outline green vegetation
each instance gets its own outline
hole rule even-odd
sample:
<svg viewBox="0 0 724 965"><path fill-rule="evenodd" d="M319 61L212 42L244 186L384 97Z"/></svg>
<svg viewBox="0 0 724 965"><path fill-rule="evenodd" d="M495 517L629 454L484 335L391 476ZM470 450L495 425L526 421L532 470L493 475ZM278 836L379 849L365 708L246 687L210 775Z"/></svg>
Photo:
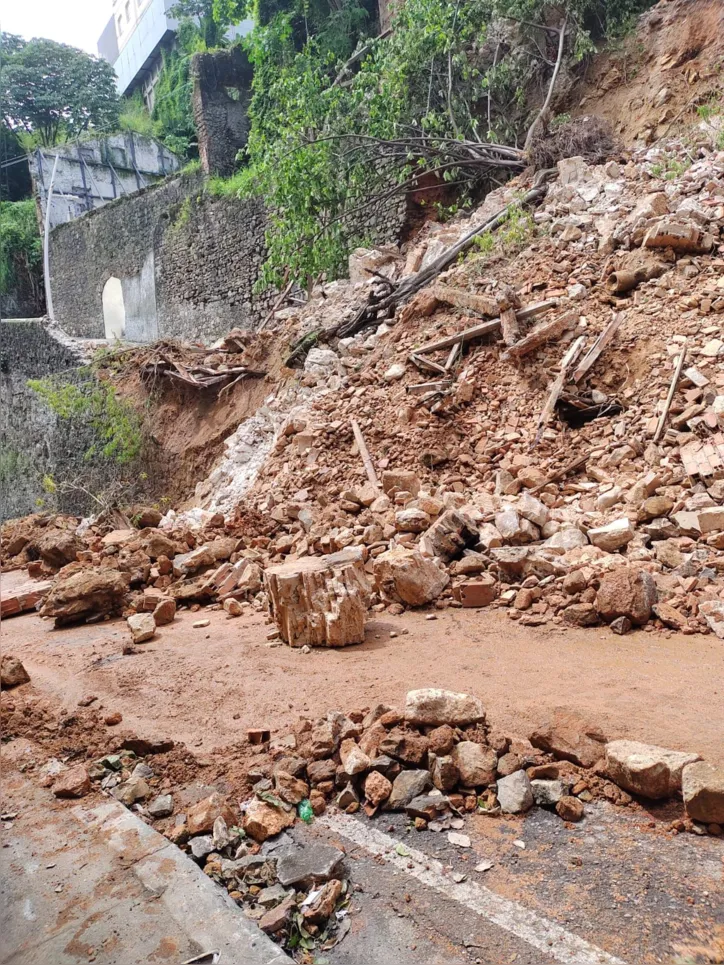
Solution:
<svg viewBox="0 0 724 965"><path fill-rule="evenodd" d="M286 270L305 283L323 273L332 278L344 270L348 249L367 240L362 226L368 214L427 172L456 191L459 205L489 185L482 165L475 172L461 165L454 145L496 143L520 145L534 117L525 94L535 86L547 90L558 51L570 66L595 49L595 43L623 29L651 0L444 0L409 0L397 6L392 31L379 36L375 7L361 0L258 0L246 6L238 0L215 0L214 10L229 18L253 11L257 26L244 43L254 68L250 139L240 161L246 169L225 182L214 180L208 187L213 194L263 195L271 213L263 284L279 284Z"/></svg>
<svg viewBox="0 0 724 965"><path fill-rule="evenodd" d="M8 128L25 135L26 144L49 146L80 136L91 130L106 131L117 129L120 103L116 90L114 71L108 63L75 48L44 39L25 40L12 34L0 34L0 98L4 122Z"/></svg>
<svg viewBox="0 0 724 965"><path fill-rule="evenodd" d="M42 260L42 242L39 234L35 203L33 199L13 202L0 202L0 293L6 294L11 291L38 285L40 267Z"/></svg>
<svg viewBox="0 0 724 965"><path fill-rule="evenodd" d="M495 250L511 254L524 248L530 241L536 229L535 223L530 213L521 206L510 207L505 223L494 232L486 231L474 238L474 243L477 249L484 255L490 255Z"/></svg>
<svg viewBox="0 0 724 965"><path fill-rule="evenodd" d="M84 455L86 461L101 459L113 461L119 465L131 464L139 455L142 445L141 423L132 407L117 397L115 389L106 382L95 379L91 367L78 370L79 382L72 382L61 376L51 376L36 380L29 380L28 385L61 419L83 421L93 428L96 438Z"/></svg>
<svg viewBox="0 0 724 965"><path fill-rule="evenodd" d="M663 161L652 165L650 171L653 177L668 180L673 180L679 176L690 167L692 163L691 159L686 159L682 161L675 157L671 156L666 156Z"/></svg>

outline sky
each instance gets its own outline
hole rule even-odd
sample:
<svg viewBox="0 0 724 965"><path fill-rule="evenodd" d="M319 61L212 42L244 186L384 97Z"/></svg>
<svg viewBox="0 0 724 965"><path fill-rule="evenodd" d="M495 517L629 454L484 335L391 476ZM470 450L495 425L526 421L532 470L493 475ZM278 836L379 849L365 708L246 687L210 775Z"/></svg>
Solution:
<svg viewBox="0 0 724 965"><path fill-rule="evenodd" d="M35 37L47 38L83 49L92 54L97 54L97 40L111 16L111 0L4 0L0 5L0 29L29 39Z"/></svg>

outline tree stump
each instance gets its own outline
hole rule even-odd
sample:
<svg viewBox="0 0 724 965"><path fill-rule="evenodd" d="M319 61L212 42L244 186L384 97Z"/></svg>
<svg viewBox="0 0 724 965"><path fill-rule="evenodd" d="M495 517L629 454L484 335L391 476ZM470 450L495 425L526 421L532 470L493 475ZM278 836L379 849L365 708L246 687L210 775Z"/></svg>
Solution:
<svg viewBox="0 0 724 965"><path fill-rule="evenodd" d="M351 547L337 553L322 557L308 557L268 568L264 575L271 611L283 639L293 647L310 646L340 647L364 642L364 623L370 592L364 569L361 548Z"/></svg>

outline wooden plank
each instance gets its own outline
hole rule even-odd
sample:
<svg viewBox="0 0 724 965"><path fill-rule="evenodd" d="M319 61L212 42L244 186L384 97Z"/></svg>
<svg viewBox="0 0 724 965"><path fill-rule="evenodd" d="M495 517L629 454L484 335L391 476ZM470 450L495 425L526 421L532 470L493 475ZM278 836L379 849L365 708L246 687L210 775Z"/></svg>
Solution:
<svg viewBox="0 0 724 965"><path fill-rule="evenodd" d="M561 480L570 473L584 466L590 455L590 451L578 457L553 474L543 483L529 490L533 494L538 492L551 483Z"/></svg>
<svg viewBox="0 0 724 965"><path fill-rule="evenodd" d="M352 418L351 423L354 436L370 483L380 492L380 484L373 464L358 422Z"/></svg>
<svg viewBox="0 0 724 965"><path fill-rule="evenodd" d="M677 385L681 375L687 352L687 343L685 342L682 347L674 372L665 404L653 437L653 442L657 443L662 435L665 425L673 400Z"/></svg>
<svg viewBox="0 0 724 965"><path fill-rule="evenodd" d="M520 336L520 326L518 317L515 309L511 307L502 311L500 317L503 340L506 346L511 346L519 340Z"/></svg>
<svg viewBox="0 0 724 965"><path fill-rule="evenodd" d="M444 367L446 372L449 372L455 364L462 351L462 343L458 340L451 348Z"/></svg>
<svg viewBox="0 0 724 965"><path fill-rule="evenodd" d="M465 343L473 339L481 337L496 331L500 328L500 319L496 319L491 321L485 322L464 330L453 335L427 344L416 349L415 354L420 355L444 349L448 349L459 342Z"/></svg>
<svg viewBox="0 0 724 965"><path fill-rule="evenodd" d="M432 360L421 357L415 353L411 353L408 359L420 369L443 375L447 374L444 366Z"/></svg>
<svg viewBox="0 0 724 965"><path fill-rule="evenodd" d="M488 296L475 294L467 291L443 284L434 284L430 289L433 296L441 303L472 311L491 317L499 316L499 308L497 299Z"/></svg>
<svg viewBox="0 0 724 965"><path fill-rule="evenodd" d="M524 321L528 319L544 313L553 308L557 307L559 303L558 298L553 298L529 305L517 310L516 314L519 321Z"/></svg>
<svg viewBox="0 0 724 965"><path fill-rule="evenodd" d="M569 348L561 360L560 371L552 386L551 391L545 404L538 421L538 431L536 436L535 445L539 443L542 432L552 417L557 402L562 390L570 369L581 353L586 341L586 336L581 334Z"/></svg>
<svg viewBox="0 0 724 965"><path fill-rule="evenodd" d="M624 313L617 313L608 325L598 337L587 354L581 362L573 374L572 381L578 383L589 370L597 360L606 346L610 343L625 317Z"/></svg>
<svg viewBox="0 0 724 965"><path fill-rule="evenodd" d="M577 324L579 317L578 313L574 311L557 317L540 325L521 340L509 347L502 357L504 360L520 358L535 350L548 341L560 337L564 331Z"/></svg>
<svg viewBox="0 0 724 965"><path fill-rule="evenodd" d="M429 392L439 392L444 391L450 387L452 383L452 380L441 380L439 381L434 381L412 385L406 387L406 392L415 395L420 395Z"/></svg>

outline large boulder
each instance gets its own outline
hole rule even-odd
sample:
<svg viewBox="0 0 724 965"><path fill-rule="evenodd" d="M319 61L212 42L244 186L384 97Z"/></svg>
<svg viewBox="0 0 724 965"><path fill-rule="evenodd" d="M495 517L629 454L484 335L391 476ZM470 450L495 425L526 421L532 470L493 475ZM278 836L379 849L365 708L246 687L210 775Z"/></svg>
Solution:
<svg viewBox="0 0 724 965"><path fill-rule="evenodd" d="M653 576L647 571L626 566L622 566L605 573L602 578L595 602L596 610L604 621L609 623L619 617L626 617L636 626L644 625L651 618L653 606L657 598L656 586Z"/></svg>
<svg viewBox="0 0 724 965"><path fill-rule="evenodd" d="M724 767L718 767L701 761L685 765L682 774L682 793L687 812L692 819L708 824L724 825Z"/></svg>
<svg viewBox="0 0 724 965"><path fill-rule="evenodd" d="M449 581L449 575L431 559L423 556L416 550L398 546L376 557L373 564L373 574L377 590L386 601L404 603L409 606L421 606L434 600L442 593Z"/></svg>
<svg viewBox="0 0 724 965"><path fill-rule="evenodd" d="M686 766L700 760L699 755L674 751L656 746L628 740L619 740L606 744L605 769L611 780L626 791L650 799L660 799L669 797L682 790L682 772Z"/></svg>
<svg viewBox="0 0 724 965"><path fill-rule="evenodd" d="M98 567L85 567L78 569L69 566L66 571L61 571L52 589L46 598L40 611L41 616L54 617L56 626L79 621L93 615L112 613L121 610L128 588L127 577L114 569Z"/></svg>
<svg viewBox="0 0 724 965"><path fill-rule="evenodd" d="M432 688L426 688L407 692L404 718L411 724L436 727L445 724L453 726L463 726L485 720L485 710L480 699L470 695Z"/></svg>
<svg viewBox="0 0 724 965"><path fill-rule="evenodd" d="M530 736L530 742L534 747L551 754L559 760L566 760L583 767L593 767L605 754L606 737L589 721L572 711L557 708Z"/></svg>
<svg viewBox="0 0 724 965"><path fill-rule="evenodd" d="M43 561L48 565L55 568L59 568L76 560L78 552L86 549L85 543L71 530L60 530L53 528L49 528L36 540L36 547Z"/></svg>
<svg viewBox="0 0 724 965"><path fill-rule="evenodd" d="M10 654L3 654L0 663L0 685L2 689L7 689L24 684L30 681L30 677L20 660L16 657Z"/></svg>

